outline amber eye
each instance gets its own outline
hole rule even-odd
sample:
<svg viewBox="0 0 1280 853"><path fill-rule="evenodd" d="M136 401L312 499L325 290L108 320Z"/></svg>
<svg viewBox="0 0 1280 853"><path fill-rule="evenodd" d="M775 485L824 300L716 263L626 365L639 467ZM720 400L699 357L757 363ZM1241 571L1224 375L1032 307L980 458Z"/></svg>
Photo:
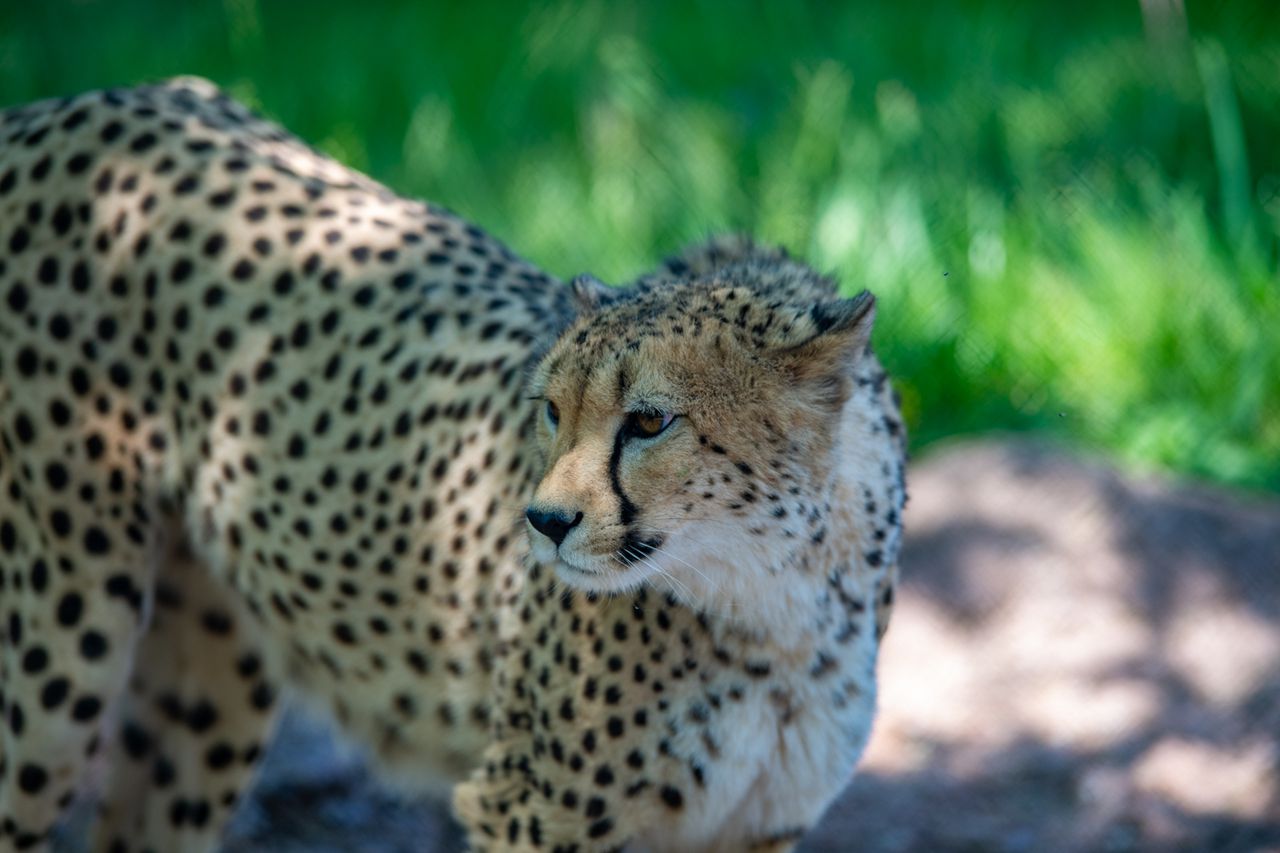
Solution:
<svg viewBox="0 0 1280 853"><path fill-rule="evenodd" d="M560 417L560 413L557 405L553 402L548 400L546 404L546 415L549 422L553 427L558 425Z"/></svg>
<svg viewBox="0 0 1280 853"><path fill-rule="evenodd" d="M662 433L675 419L674 415L667 413L645 412L634 412L628 415L626 424L628 433L633 436L645 438L652 438Z"/></svg>

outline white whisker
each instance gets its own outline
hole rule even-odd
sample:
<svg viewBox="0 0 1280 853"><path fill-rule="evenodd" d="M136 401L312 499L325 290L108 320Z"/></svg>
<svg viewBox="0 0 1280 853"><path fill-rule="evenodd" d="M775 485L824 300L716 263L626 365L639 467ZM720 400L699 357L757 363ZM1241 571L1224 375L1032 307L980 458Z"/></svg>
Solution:
<svg viewBox="0 0 1280 853"><path fill-rule="evenodd" d="M660 547L653 547L649 553L663 555L680 563L688 568L703 578L714 591L717 585L707 574L697 567L667 550Z"/></svg>
<svg viewBox="0 0 1280 853"><path fill-rule="evenodd" d="M692 605L696 605L697 601L687 583L683 582L672 573L662 567L648 555L632 553L634 557L650 568L657 574L667 579L677 591L685 598L686 602ZM703 576L710 584L710 579Z"/></svg>
<svg viewBox="0 0 1280 853"><path fill-rule="evenodd" d="M623 550L632 562L639 562L646 566L660 576L665 578L687 599L692 603L693 599L692 593L688 586L643 554L638 553L633 547L629 546Z"/></svg>

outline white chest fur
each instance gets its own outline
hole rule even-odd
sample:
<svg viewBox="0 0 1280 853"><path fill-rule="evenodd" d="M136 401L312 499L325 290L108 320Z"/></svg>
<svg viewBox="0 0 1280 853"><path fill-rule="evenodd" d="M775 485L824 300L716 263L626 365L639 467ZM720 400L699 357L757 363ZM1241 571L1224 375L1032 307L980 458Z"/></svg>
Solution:
<svg viewBox="0 0 1280 853"><path fill-rule="evenodd" d="M848 782L870 734L876 703L875 665L877 641L872 631L866 631L848 647L836 671L816 680L807 668L798 668L793 678L777 681L724 715L719 749L723 757L708 776L705 795L696 799L678 819L653 828L626 849L647 853L687 853L711 851L740 851L775 837L793 837L814 823Z"/></svg>

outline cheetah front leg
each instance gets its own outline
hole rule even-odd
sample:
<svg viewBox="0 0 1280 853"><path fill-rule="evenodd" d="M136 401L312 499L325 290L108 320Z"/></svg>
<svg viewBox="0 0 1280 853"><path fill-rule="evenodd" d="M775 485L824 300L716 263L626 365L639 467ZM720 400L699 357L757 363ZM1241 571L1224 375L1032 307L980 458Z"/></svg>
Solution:
<svg viewBox="0 0 1280 853"><path fill-rule="evenodd" d="M537 777L532 762L535 751L528 740L518 739L490 745L485 754L485 759L468 780L455 788L452 803L454 814L467 830L468 849L477 853L571 853L617 853L627 848L640 827L652 825L657 817L650 798L634 797L643 789L635 789L629 794L612 785L606 790L590 777L574 782L575 770L569 776Z"/></svg>
<svg viewBox="0 0 1280 853"><path fill-rule="evenodd" d="M138 650L135 667L120 711L99 823L95 832L95 849L112 853L128 851L206 851L214 848L236 801L253 774L272 723L278 681L257 637L254 622L235 594L227 589L192 555L182 551L162 568L157 582L155 614Z"/></svg>
<svg viewBox="0 0 1280 853"><path fill-rule="evenodd" d="M142 620L144 592L148 584L148 547L136 545L114 527L106 513L85 513L73 519L63 493L63 468L31 456L22 469L53 471L52 484L25 475L20 482L5 448L13 446L0 420L0 599L0 852L48 849L52 830L74 798L101 751L103 721L123 689ZM85 473L83 488L106 491L107 484Z"/></svg>

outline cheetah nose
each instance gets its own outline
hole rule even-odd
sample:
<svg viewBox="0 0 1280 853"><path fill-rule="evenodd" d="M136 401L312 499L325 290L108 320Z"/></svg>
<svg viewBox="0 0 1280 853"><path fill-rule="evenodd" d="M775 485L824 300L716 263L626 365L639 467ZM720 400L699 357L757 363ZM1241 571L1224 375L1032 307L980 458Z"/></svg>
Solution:
<svg viewBox="0 0 1280 853"><path fill-rule="evenodd" d="M529 522L535 529L549 538L559 547L570 531L582 521L583 513L579 511L571 518L567 512L558 509L544 510L529 506L525 514Z"/></svg>

